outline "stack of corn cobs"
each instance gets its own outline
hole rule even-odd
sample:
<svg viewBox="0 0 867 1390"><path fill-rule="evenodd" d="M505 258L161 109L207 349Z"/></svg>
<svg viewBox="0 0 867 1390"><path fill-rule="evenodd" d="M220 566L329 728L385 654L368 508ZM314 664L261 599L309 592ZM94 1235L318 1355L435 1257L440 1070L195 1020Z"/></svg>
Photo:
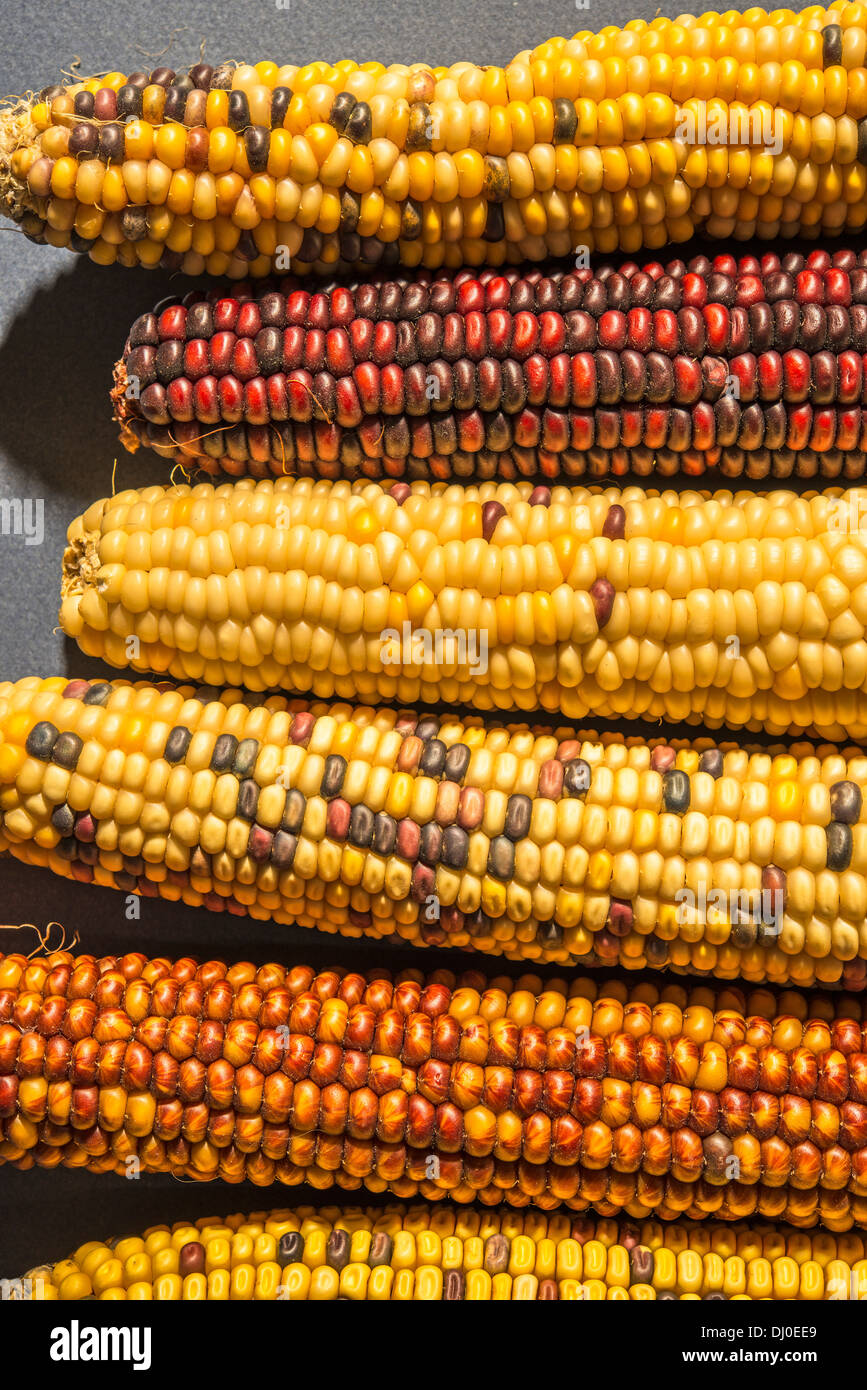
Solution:
<svg viewBox="0 0 867 1390"><path fill-rule="evenodd" d="M61 626L88 653L149 680L30 678L0 685L0 852L82 882L346 936L473 951L463 976L149 959L144 954L0 956L0 1163L123 1172L127 1164L188 1177L392 1194L411 1206L294 1208L92 1243L30 1273L32 1297L56 1299L830 1299L867 1293L867 752L867 631L867 255L845 241L867 225L867 6L836 0L830 7L640 21L520 53L508 67L273 64L109 74L12 104L0 118L0 204L30 238L113 262L232 277L138 317L117 366L112 396L122 439L186 469L240 479L125 491L96 502L71 525L62 568ZM695 235L773 245L765 254L645 258ZM484 975L484 956L539 973ZM581 724L589 716L624 721L602 735ZM785 249L794 235L817 243L807 255Z"/></svg>

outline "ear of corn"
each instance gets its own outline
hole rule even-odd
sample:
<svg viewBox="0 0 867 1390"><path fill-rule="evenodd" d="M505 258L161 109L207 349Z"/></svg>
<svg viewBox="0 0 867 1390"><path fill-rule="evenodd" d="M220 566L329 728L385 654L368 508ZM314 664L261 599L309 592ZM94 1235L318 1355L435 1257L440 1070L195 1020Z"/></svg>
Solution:
<svg viewBox="0 0 867 1390"><path fill-rule="evenodd" d="M69 528L60 623L86 653L116 666L259 690L279 687L350 699L460 703L483 709L561 710L569 718L629 716L785 732L808 729L835 739L867 737L867 490L802 496L789 492L652 493L485 483L474 487L397 483L385 492L379 484L281 479L124 492L96 503Z"/></svg>
<svg viewBox="0 0 867 1390"><path fill-rule="evenodd" d="M135 1237L86 1242L66 1259L30 1270L12 1295L38 1301L116 1300L476 1301L825 1300L867 1298L867 1250L861 1235L806 1234L756 1223L736 1225L623 1221L419 1204L378 1208L301 1207L156 1226Z"/></svg>
<svg viewBox="0 0 867 1390"><path fill-rule="evenodd" d="M862 420L863 356L867 351L867 252L841 252L713 258L567 272L467 271L328 287L312 295L286 279L257 290L195 292L136 320L116 371L115 404L124 442L132 451L142 442L166 457L213 473L423 479L505 478L699 474L715 466L727 477L858 477L864 473L867 417Z"/></svg>
<svg viewBox="0 0 867 1390"><path fill-rule="evenodd" d="M668 967L807 986L818 980L863 989L867 972L867 830L864 813L867 761L860 750L801 746L748 749L703 739L690 743L485 724L476 719L245 697L236 692L58 678L0 684L0 851L74 879L198 906L344 934L474 949L519 960Z"/></svg>
<svg viewBox="0 0 867 1390"><path fill-rule="evenodd" d="M101 958L59 953L32 961L20 955L0 959L0 1163L122 1172L159 1171L205 1180L299 1183L473 1201L628 1213L635 1219L771 1217L805 1227L820 1221L837 1232L867 1223L867 1030L859 1004L848 1013L826 1002L813 1017L807 1000L794 1000L796 1014L783 1013L767 990L754 996L759 1014L739 1012L735 990L719 1006L708 990L596 987L589 982L487 981L479 974L388 977L265 965L151 961L140 955Z"/></svg>
<svg viewBox="0 0 867 1390"><path fill-rule="evenodd" d="M0 130L0 203L32 239L85 252L102 265L115 261L237 277L282 268L326 272L349 265L495 265L574 254L576 244L600 251L658 249L702 231L714 239L831 234L862 229L867 221L865 6L835 0L831 7L662 18L552 40L518 54L507 67L356 64L198 64L184 75L164 66L149 72L115 73L42 91L38 100L13 103Z"/></svg>

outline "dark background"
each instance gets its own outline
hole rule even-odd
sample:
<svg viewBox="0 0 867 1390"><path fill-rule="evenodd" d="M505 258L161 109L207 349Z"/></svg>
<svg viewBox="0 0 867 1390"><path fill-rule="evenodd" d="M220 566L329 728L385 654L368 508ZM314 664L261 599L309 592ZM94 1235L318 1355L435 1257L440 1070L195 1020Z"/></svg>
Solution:
<svg viewBox="0 0 867 1390"><path fill-rule="evenodd" d="M111 492L115 460L117 489L167 480L168 466L154 454L127 455L118 445L108 398L112 368L133 319L169 292L184 292L193 282L161 272L98 267L67 252L32 245L7 223L0 232L0 496L44 500L45 542L29 547L21 537L0 536L0 680L36 675L103 673L56 630L60 563L68 523L95 499ZM590 0L589 9L577 10L572 0L544 0L530 6L509 0L429 0L424 4L361 0L290 0L291 8L279 9L274 0L188 0L182 5L163 0L132 6L98 0L80 4L50 0L3 0L3 50L0 91L20 94L59 80L77 58L76 75L208 61L271 59L304 63L320 58L446 64L463 59L500 65L551 36L657 14L657 0ZM101 955L136 948L155 954L336 964L360 967L383 963L383 948L142 899L140 922L126 922L123 895L63 880L12 861L0 863L0 923L60 921L80 935L80 949ZM134 1232L157 1221L290 1204L303 1199L297 1190L184 1183L157 1174L134 1181L63 1170L22 1172L5 1165L0 1173L0 1277L16 1274L43 1260L62 1257L86 1239ZM504 969L500 962L404 948L387 952L389 966ZM38 944L33 932L0 934L0 950L33 950ZM661 9L674 16L680 6L668 2Z"/></svg>

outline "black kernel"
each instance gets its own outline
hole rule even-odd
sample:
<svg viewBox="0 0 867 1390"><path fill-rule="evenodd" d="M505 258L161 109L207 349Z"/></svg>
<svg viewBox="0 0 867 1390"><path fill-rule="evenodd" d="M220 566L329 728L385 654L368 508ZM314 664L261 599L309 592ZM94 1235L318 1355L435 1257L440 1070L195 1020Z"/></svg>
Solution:
<svg viewBox="0 0 867 1390"><path fill-rule="evenodd" d="M505 834L493 838L490 843L488 858L488 873L504 882L512 877L514 870L514 859L515 855L514 844Z"/></svg>
<svg viewBox="0 0 867 1390"><path fill-rule="evenodd" d="M28 755L42 761L49 761L51 756L54 745L59 736L59 731L53 724L47 721L40 721L33 728L27 738L25 745L25 749Z"/></svg>
<svg viewBox="0 0 867 1390"><path fill-rule="evenodd" d="M248 778L240 782L237 806L237 815L243 819L253 822L257 810L259 797L259 788L255 780Z"/></svg>
<svg viewBox="0 0 867 1390"><path fill-rule="evenodd" d="M371 1268L374 1268L390 1264L393 1252L393 1238L385 1231L378 1231L373 1234L370 1245L368 1257L368 1262Z"/></svg>
<svg viewBox="0 0 867 1390"><path fill-rule="evenodd" d="M109 682L100 682L92 685L82 698L82 703L86 705L102 706L106 704L112 692L112 688Z"/></svg>
<svg viewBox="0 0 867 1390"><path fill-rule="evenodd" d="M292 90L286 87L278 87L273 90L271 105L271 129L283 128L284 119L293 95Z"/></svg>
<svg viewBox="0 0 867 1390"><path fill-rule="evenodd" d="M526 837L529 832L532 810L532 800L525 794L513 794L508 797L505 821L505 834L511 841L517 841Z"/></svg>
<svg viewBox="0 0 867 1390"><path fill-rule="evenodd" d="M843 35L841 26L831 23L822 29L823 49L823 64L825 68L842 65L842 41Z"/></svg>
<svg viewBox="0 0 867 1390"><path fill-rule="evenodd" d="M237 132L245 129L250 123L250 116L249 105L246 93L239 89L235 89L229 92L228 101L228 124L231 129Z"/></svg>
<svg viewBox="0 0 867 1390"><path fill-rule="evenodd" d="M73 732L65 732L60 734L52 750L52 761L61 767L70 770L74 770L83 747L83 740Z"/></svg>
<svg viewBox="0 0 867 1390"><path fill-rule="evenodd" d="M306 809L306 797L296 788L288 791L286 795L283 815L281 822L281 829L296 835L301 829Z"/></svg>
<svg viewBox="0 0 867 1390"><path fill-rule="evenodd" d="M453 869L460 869L465 867L467 863L469 846L469 835L461 826L451 825L444 828L441 852L441 860L444 865Z"/></svg>
<svg viewBox="0 0 867 1390"><path fill-rule="evenodd" d="M350 92L341 92L336 95L327 121L341 134L344 132L350 115L356 104L356 99Z"/></svg>
<svg viewBox="0 0 867 1390"><path fill-rule="evenodd" d="M663 807L665 811L683 815L689 808L691 798L689 777L683 770L673 769L663 773Z"/></svg>
<svg viewBox="0 0 867 1390"><path fill-rule="evenodd" d="M167 740L164 753L165 760L172 764L178 764L184 759L191 743L192 731L184 726L176 726L171 731Z"/></svg>
<svg viewBox="0 0 867 1390"><path fill-rule="evenodd" d="M375 853L382 855L390 854L393 850L397 835L397 825L395 819L385 812L378 812L375 817L372 844L372 848Z"/></svg>
<svg viewBox="0 0 867 1390"><path fill-rule="evenodd" d="M590 765L586 760L578 758L567 761L564 765L563 791L568 796L581 796L589 790L591 783L591 770Z"/></svg>
<svg viewBox="0 0 867 1390"><path fill-rule="evenodd" d="M286 1265L299 1263L303 1254L305 1242L299 1231L285 1233L281 1236L278 1246L278 1256L281 1264Z"/></svg>
<svg viewBox="0 0 867 1390"><path fill-rule="evenodd" d="M359 848L368 848L373 841L375 816L368 806L357 804L352 808L348 836L349 842Z"/></svg>
<svg viewBox="0 0 867 1390"><path fill-rule="evenodd" d="M283 871L291 869L297 846L297 836L280 829L274 835L271 850L271 861L278 870Z"/></svg>
<svg viewBox="0 0 867 1390"><path fill-rule="evenodd" d="M63 836L70 836L74 828L74 815L70 807L66 804L61 804L54 808L51 817L51 822L54 828L58 830Z"/></svg>
<svg viewBox="0 0 867 1390"><path fill-rule="evenodd" d="M697 770L707 773L717 780L723 774L724 760L721 750L714 748L701 753Z"/></svg>
<svg viewBox="0 0 867 1390"><path fill-rule="evenodd" d="M826 828L827 846L826 868L838 872L846 870L850 867L853 850L853 839L850 825L834 821Z"/></svg>
<svg viewBox="0 0 867 1390"><path fill-rule="evenodd" d="M372 139L372 114L369 105L365 102L358 102L351 112L346 125L346 135L356 143L366 144Z"/></svg>
<svg viewBox="0 0 867 1390"><path fill-rule="evenodd" d="M339 1272L348 1265L350 1254L350 1236L347 1230L341 1229L332 1229L326 1243L326 1264Z"/></svg>
<svg viewBox="0 0 867 1390"><path fill-rule="evenodd" d="M444 769L446 760L446 746L439 738L434 738L425 743L419 762L419 773L431 778L439 778Z"/></svg>
<svg viewBox="0 0 867 1390"><path fill-rule="evenodd" d="M541 946L551 949L555 949L561 947L563 940L563 930L553 919L545 922L540 922L537 927L536 938Z"/></svg>
<svg viewBox="0 0 867 1390"><path fill-rule="evenodd" d="M223 734L218 736L215 743L210 763L210 769L219 774L229 772L232 767L238 746L238 740L233 735Z"/></svg>
<svg viewBox="0 0 867 1390"><path fill-rule="evenodd" d="M418 857L421 862L429 866L435 866L440 860L443 842L443 829L435 822L428 822L421 826L420 833Z"/></svg>
<svg viewBox="0 0 867 1390"><path fill-rule="evenodd" d="M254 769L260 747L258 741L254 739L244 739L238 745L232 767L232 771L239 777L244 777Z"/></svg>
<svg viewBox="0 0 867 1390"><path fill-rule="evenodd" d="M849 825L857 823L861 815L862 803L862 794L858 784L847 780L833 784L830 789L830 800L831 812L833 820Z"/></svg>
<svg viewBox="0 0 867 1390"><path fill-rule="evenodd" d="M577 126L577 113L573 102L565 98L556 98L553 102L554 117L553 144L567 143L572 144Z"/></svg>
<svg viewBox="0 0 867 1390"><path fill-rule="evenodd" d="M142 90L128 83L118 90L116 96L117 116L122 119L128 117L140 117L142 112Z"/></svg>
<svg viewBox="0 0 867 1390"><path fill-rule="evenodd" d="M267 168L270 148L270 133L267 128L260 126L248 126L244 133L244 142L247 159L251 172L256 173L264 172Z"/></svg>
<svg viewBox="0 0 867 1390"><path fill-rule="evenodd" d="M332 799L340 794L347 768L347 760L341 756L332 754L326 757L323 774L320 786L320 795L326 799Z"/></svg>
<svg viewBox="0 0 867 1390"><path fill-rule="evenodd" d="M446 756L443 775L446 780L460 782L466 774L471 760L471 749L466 745L458 743L449 747Z"/></svg>

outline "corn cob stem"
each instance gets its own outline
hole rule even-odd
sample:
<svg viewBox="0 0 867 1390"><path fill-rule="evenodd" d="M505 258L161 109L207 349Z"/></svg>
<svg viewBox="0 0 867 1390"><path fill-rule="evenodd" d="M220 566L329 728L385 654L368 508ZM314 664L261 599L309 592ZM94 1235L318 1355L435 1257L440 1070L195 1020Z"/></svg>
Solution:
<svg viewBox="0 0 867 1390"><path fill-rule="evenodd" d="M463 272L333 286L311 295L295 279L241 287L233 294L196 291L136 320L115 371L115 411L127 449L147 444L164 457L213 473L395 479L546 478L683 472L695 476L717 466L726 477L858 477L864 473L867 424L862 354L867 353L867 251L741 257L724 255L591 271Z"/></svg>
<svg viewBox="0 0 867 1390"><path fill-rule="evenodd" d="M701 739L692 743L487 725L474 719L243 697L237 692L58 678L0 684L0 851L79 881L341 934L474 949L518 960L674 968L806 986L818 981L862 989L867 977L867 827L863 814L867 764L860 750L801 745L753 750Z"/></svg>
<svg viewBox="0 0 867 1390"><path fill-rule="evenodd" d="M59 622L85 653L117 666L257 690L280 688L351 699L463 703L483 709L561 710L571 719L600 716L679 720L783 732L810 729L830 738L867 737L867 531L863 524L867 492L680 494L484 483L476 487L397 483L386 493L378 484L283 479L128 491L96 503L69 527Z"/></svg>
<svg viewBox="0 0 867 1390"><path fill-rule="evenodd" d="M424 978L410 971L394 984L378 970L369 976L268 965L151 961L140 955L100 959L60 952L32 961L21 955L0 958L0 1163L129 1172L131 1164L199 1179L338 1186L497 1204L596 1207L605 1215L741 1219L758 1213L807 1227L820 1220L836 1231L867 1223L867 1031L861 1011L818 1019L798 1000L798 1015L776 1013L776 1000L759 994L760 1015L717 1006L709 991L598 990L590 982L488 981L478 974Z"/></svg>
<svg viewBox="0 0 867 1390"><path fill-rule="evenodd" d="M120 1300L501 1301L755 1300L814 1301L867 1297L867 1252L862 1236L777 1230L760 1223L731 1225L616 1221L611 1219L418 1204L376 1208L301 1207L154 1226L138 1237L86 1242L67 1259L33 1268L24 1278L18 1296L39 1301Z"/></svg>
<svg viewBox="0 0 867 1390"><path fill-rule="evenodd" d="M102 77L46 89L25 108L26 126L19 130L21 104L0 120L15 128L14 152L0 163L0 200L32 239L71 248L96 260L234 276L266 274L272 267L329 273L345 267L499 265L573 254L578 244L600 251L657 249L703 232L715 239L835 235L867 223L867 81L864 68L867 8L836 0L831 7L660 18L549 41L517 55L507 67L355 64L196 66L185 75L168 68Z"/></svg>

